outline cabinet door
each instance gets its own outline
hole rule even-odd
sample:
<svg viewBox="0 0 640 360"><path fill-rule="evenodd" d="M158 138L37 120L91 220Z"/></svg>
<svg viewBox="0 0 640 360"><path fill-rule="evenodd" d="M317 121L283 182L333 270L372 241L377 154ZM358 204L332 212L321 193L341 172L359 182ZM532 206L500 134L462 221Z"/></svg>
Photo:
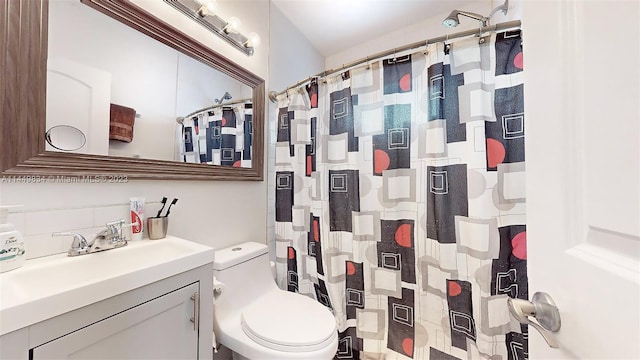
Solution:
<svg viewBox="0 0 640 360"><path fill-rule="evenodd" d="M198 291L198 283L194 283L116 314L33 349L33 360L49 359L198 359L198 332L191 320L194 316L194 301L191 297Z"/></svg>

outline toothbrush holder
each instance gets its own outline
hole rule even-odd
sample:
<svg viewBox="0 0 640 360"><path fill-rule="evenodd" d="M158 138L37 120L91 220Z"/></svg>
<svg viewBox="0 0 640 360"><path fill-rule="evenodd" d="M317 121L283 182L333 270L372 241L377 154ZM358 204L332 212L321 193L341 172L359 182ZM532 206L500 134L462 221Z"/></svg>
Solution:
<svg viewBox="0 0 640 360"><path fill-rule="evenodd" d="M168 217L153 217L147 218L147 227L148 235L149 239L153 240L158 239L162 239L166 237L168 226Z"/></svg>

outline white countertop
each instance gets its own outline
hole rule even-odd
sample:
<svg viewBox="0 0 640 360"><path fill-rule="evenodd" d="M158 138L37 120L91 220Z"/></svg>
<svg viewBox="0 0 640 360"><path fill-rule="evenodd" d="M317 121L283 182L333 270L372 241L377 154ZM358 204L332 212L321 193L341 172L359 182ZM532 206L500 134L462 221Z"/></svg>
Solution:
<svg viewBox="0 0 640 360"><path fill-rule="evenodd" d="M167 235L166 239L152 240L130 241L127 246L91 254L72 257L62 254L27 260L22 267L0 274L0 336L13 331L108 298L201 266L214 261L214 249L207 246Z"/></svg>

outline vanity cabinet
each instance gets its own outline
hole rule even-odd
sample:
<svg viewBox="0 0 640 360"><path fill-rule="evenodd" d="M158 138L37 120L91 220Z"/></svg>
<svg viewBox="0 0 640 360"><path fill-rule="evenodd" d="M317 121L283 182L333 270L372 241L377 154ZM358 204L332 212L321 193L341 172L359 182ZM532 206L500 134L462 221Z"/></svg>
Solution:
<svg viewBox="0 0 640 360"><path fill-rule="evenodd" d="M194 297L200 289L197 282L114 315L33 349L32 359L93 359L97 358L120 359L130 358L141 359L158 359L162 358L179 359L197 359L198 332L192 321L197 304Z"/></svg>
<svg viewBox="0 0 640 360"><path fill-rule="evenodd" d="M25 359L33 360L56 359L212 359L212 263L192 270L179 274L32 325L0 337L0 354L2 359Z"/></svg>

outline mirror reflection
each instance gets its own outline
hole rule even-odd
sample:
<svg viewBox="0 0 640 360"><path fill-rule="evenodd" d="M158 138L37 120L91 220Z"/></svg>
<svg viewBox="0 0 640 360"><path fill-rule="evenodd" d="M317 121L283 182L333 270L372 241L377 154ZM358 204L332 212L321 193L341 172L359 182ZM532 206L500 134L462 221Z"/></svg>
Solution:
<svg viewBox="0 0 640 360"><path fill-rule="evenodd" d="M51 128L45 133L45 139L48 145L47 150L51 151L55 150L64 151L73 151L81 149L86 143L86 138L83 132L73 126L63 125L59 125ZM49 146L54 148L50 150Z"/></svg>
<svg viewBox="0 0 640 360"><path fill-rule="evenodd" d="M251 167L252 113L252 88L121 23L75 0L52 0L49 5L49 41L47 70L47 129L62 125L74 127L86 135L86 143L73 152L90 154L246 167Z"/></svg>
<svg viewBox="0 0 640 360"><path fill-rule="evenodd" d="M236 101L225 102L221 99L215 99L218 105L198 110L182 118L176 119L180 126L178 130L180 155L184 162L201 163L239 167L251 167L252 122L252 106L250 97ZM231 96L227 91L222 99L227 99Z"/></svg>

